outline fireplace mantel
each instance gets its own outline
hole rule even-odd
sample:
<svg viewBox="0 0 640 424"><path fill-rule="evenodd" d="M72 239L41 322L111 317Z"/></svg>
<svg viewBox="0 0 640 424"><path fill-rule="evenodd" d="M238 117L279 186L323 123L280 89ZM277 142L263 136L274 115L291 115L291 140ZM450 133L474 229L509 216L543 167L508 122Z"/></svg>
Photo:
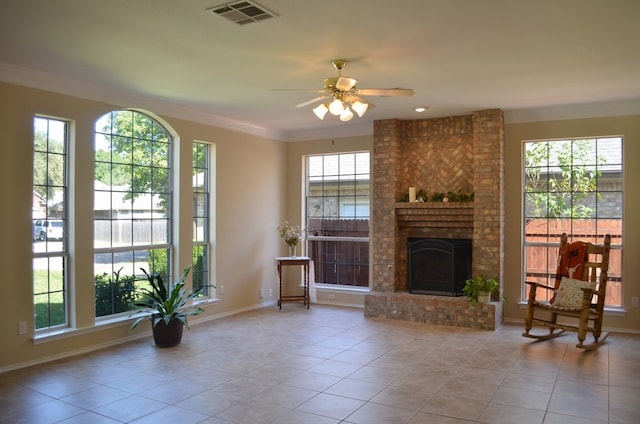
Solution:
<svg viewBox="0 0 640 424"><path fill-rule="evenodd" d="M474 206L473 202L403 202L395 204L396 219L400 227L439 228L466 228L473 229L474 223Z"/></svg>

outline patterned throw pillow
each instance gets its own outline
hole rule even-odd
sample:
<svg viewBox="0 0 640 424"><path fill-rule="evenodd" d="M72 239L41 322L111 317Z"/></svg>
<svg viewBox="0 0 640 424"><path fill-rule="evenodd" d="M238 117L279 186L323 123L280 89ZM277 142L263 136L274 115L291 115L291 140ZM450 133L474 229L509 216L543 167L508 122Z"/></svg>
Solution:
<svg viewBox="0 0 640 424"><path fill-rule="evenodd" d="M580 309L582 305L583 293L581 289L584 288L588 288L595 289L596 282L591 282L563 277L557 290L553 304L555 306L572 309Z"/></svg>

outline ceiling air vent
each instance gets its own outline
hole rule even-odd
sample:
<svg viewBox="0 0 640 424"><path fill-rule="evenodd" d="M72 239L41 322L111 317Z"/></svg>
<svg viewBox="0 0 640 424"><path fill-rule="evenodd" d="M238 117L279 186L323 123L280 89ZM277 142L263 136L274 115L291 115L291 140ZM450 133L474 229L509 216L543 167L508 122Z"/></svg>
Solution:
<svg viewBox="0 0 640 424"><path fill-rule="evenodd" d="M254 22L259 22L268 18L277 17L277 15L250 1L237 1L206 9L210 12L230 20L240 25L242 25Z"/></svg>

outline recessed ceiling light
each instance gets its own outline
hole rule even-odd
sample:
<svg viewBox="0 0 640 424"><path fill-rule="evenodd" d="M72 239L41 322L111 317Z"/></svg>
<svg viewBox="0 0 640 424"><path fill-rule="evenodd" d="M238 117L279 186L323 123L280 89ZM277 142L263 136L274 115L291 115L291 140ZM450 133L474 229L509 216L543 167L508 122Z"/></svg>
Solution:
<svg viewBox="0 0 640 424"><path fill-rule="evenodd" d="M420 113L425 111L430 107L421 106L419 106L414 108L415 111Z"/></svg>

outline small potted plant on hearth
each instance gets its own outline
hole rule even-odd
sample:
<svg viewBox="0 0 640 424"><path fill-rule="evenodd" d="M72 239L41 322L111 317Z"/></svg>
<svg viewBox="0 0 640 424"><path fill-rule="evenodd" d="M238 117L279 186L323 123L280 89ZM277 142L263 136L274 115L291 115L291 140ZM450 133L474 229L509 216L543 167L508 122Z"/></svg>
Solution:
<svg viewBox="0 0 640 424"><path fill-rule="evenodd" d="M467 297L472 305L475 306L478 302L483 303L489 303L491 300L492 294L499 291L500 285L498 281L492 278L486 278L481 275L479 275L466 280L465 285L462 290L463 294Z"/></svg>
<svg viewBox="0 0 640 424"><path fill-rule="evenodd" d="M148 317L150 318L155 343L159 347L169 347L176 346L181 342L183 327L188 327L188 317L205 312L202 308L191 303L191 301L201 295L208 286L201 286L196 290L186 291L185 280L193 265L189 265L183 271L178 281L169 288L158 274L148 274L146 270L141 268L151 288L141 288L141 296L134 304L142 308L136 311L136 314L145 313L150 314L138 318L131 326L132 331L142 321Z"/></svg>

